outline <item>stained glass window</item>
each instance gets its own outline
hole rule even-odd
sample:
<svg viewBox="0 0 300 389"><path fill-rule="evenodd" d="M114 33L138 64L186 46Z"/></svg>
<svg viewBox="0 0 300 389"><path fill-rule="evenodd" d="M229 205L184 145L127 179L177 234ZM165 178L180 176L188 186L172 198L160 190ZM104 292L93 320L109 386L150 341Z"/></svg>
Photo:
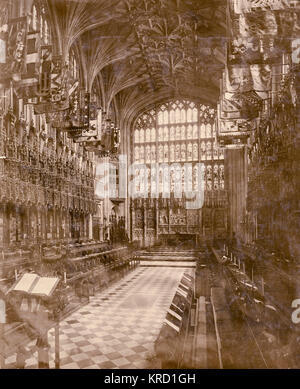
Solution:
<svg viewBox="0 0 300 389"><path fill-rule="evenodd" d="M156 130L157 129L153 128L151 130L151 142L155 142L156 140Z"/></svg>
<svg viewBox="0 0 300 389"><path fill-rule="evenodd" d="M150 168L150 163L165 163L176 164L167 169L159 170L155 180L147 172L149 186L148 191L155 192L157 185L160 193L167 190L176 191L184 190L184 185L195 190L200 183L207 190L215 190L224 189L224 151L215 144L215 109L198 103L184 100L180 101L176 100L157 106L149 111L142 114L137 120L133 131L133 162L140 163L146 163ZM200 170L199 162L203 163L206 167ZM191 166L185 170L184 166L188 162ZM169 180L165 177L169 175ZM186 183L184 180L187 175Z"/></svg>
<svg viewBox="0 0 300 389"><path fill-rule="evenodd" d="M137 143L139 143L139 130L135 130L134 142Z"/></svg>

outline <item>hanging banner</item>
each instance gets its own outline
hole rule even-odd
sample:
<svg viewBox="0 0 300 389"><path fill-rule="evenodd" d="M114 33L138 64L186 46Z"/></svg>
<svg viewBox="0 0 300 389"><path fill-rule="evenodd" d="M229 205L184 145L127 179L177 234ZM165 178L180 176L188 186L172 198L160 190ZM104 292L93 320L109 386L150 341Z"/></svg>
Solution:
<svg viewBox="0 0 300 389"><path fill-rule="evenodd" d="M246 37L262 37L271 36L279 38L285 37L287 40L295 36L299 36L300 30L300 8L296 11L283 12L275 11L256 11L246 14L242 14L238 16L238 22L235 22L233 30L233 35L237 34Z"/></svg>
<svg viewBox="0 0 300 389"><path fill-rule="evenodd" d="M268 64L252 64L254 65L250 65L250 69L252 80L253 89L257 94L259 96L263 99L267 99L269 95L269 91L271 91L271 66Z"/></svg>
<svg viewBox="0 0 300 389"><path fill-rule="evenodd" d="M6 4L0 4L0 66L6 63L7 39L8 39L8 8Z"/></svg>
<svg viewBox="0 0 300 389"><path fill-rule="evenodd" d="M247 66L228 66L225 71L225 87L224 92L234 93L248 91L252 90L252 78L250 70L250 67L246 65Z"/></svg>
<svg viewBox="0 0 300 389"><path fill-rule="evenodd" d="M287 40L277 39L273 37L266 37L262 38L258 37L240 37L230 40L228 44L228 51L227 49L228 57L228 64L260 64L265 63L272 64L281 63L282 54L289 51L290 40L286 41Z"/></svg>
<svg viewBox="0 0 300 389"><path fill-rule="evenodd" d="M247 142L247 138L249 137L250 133L253 129L251 129L251 122L243 120L226 120L218 119L217 124L217 138L220 143L224 147L228 146L232 147L236 146L239 147Z"/></svg>
<svg viewBox="0 0 300 389"><path fill-rule="evenodd" d="M247 14L243 14L239 16L239 34L244 37L255 36L260 37L265 35L268 36L274 36L278 35L278 25L276 17L274 12L268 11L265 12L261 11L257 11L252 13Z"/></svg>
<svg viewBox="0 0 300 389"><path fill-rule="evenodd" d="M231 94L232 98L231 99L227 99L223 96L221 100L221 117L227 119L236 119L240 118L240 110L241 108L239 103L233 99L234 94Z"/></svg>
<svg viewBox="0 0 300 389"><path fill-rule="evenodd" d="M253 65L237 66L233 65L226 68L225 75L225 85L224 92L235 93L240 92L238 93L254 91L263 99L268 98L268 93L271 89L271 66L268 64L251 64Z"/></svg>
<svg viewBox="0 0 300 389"><path fill-rule="evenodd" d="M95 104L90 104L90 114L89 112L90 118L89 127L82 130L78 137L76 136L72 137L74 142L76 143L80 143L84 142L84 146L89 144L91 148L97 148L97 151L101 142L102 114L102 110L98 108Z"/></svg>
<svg viewBox="0 0 300 389"><path fill-rule="evenodd" d="M41 60L40 69L38 93L39 100L35 107L35 114L50 113L66 110L69 108L69 98L71 93L72 95L74 88L74 81L73 84L67 64L63 61L62 56L53 56L51 45L46 46L42 46L40 50L40 56Z"/></svg>
<svg viewBox="0 0 300 389"><path fill-rule="evenodd" d="M299 64L300 62L300 38L293 40L292 45L292 62L295 64Z"/></svg>
<svg viewBox="0 0 300 389"><path fill-rule="evenodd" d="M230 100L223 97L221 100L221 118L228 119L252 119L258 117L259 113L262 108L262 100L254 90L249 92L239 93L233 94Z"/></svg>
<svg viewBox="0 0 300 389"><path fill-rule="evenodd" d="M18 97L18 98L27 99L35 98L37 96L39 83L40 63L40 36L39 32L28 32L27 34L25 56L25 66L24 71L21 75L21 79L15 82L15 91Z"/></svg>
<svg viewBox="0 0 300 389"><path fill-rule="evenodd" d="M295 9L299 8L299 0L233 0L234 12L238 14L247 13L260 9L261 10L282 10Z"/></svg>
<svg viewBox="0 0 300 389"><path fill-rule="evenodd" d="M68 99L69 95L68 93L70 76L67 65L63 62L62 56L52 57L52 61L51 78L50 85L51 95L50 99L51 103L57 105L61 105L61 108L67 109L69 105L69 101Z"/></svg>
<svg viewBox="0 0 300 389"><path fill-rule="evenodd" d="M25 54L27 31L27 17L18 18L9 20L7 27L5 25L4 30L5 30L2 34L2 40L6 43L1 46L6 46L5 59L5 63L0 63L0 79L12 78L13 74L15 79L20 79L23 72L24 74L26 69Z"/></svg>
<svg viewBox="0 0 300 389"><path fill-rule="evenodd" d="M276 15L278 22L278 35L290 39L300 36L300 9L299 7L296 11L284 12L278 12Z"/></svg>
<svg viewBox="0 0 300 389"><path fill-rule="evenodd" d="M52 46L50 45L43 45L40 49L40 59L41 63L40 68L39 85L39 89L38 93L41 103L43 100L48 101L50 96L51 83L50 82L51 78L52 60Z"/></svg>
<svg viewBox="0 0 300 389"><path fill-rule="evenodd" d="M6 51L8 35L8 4L3 3L5 2L0 2L0 66L6 63Z"/></svg>

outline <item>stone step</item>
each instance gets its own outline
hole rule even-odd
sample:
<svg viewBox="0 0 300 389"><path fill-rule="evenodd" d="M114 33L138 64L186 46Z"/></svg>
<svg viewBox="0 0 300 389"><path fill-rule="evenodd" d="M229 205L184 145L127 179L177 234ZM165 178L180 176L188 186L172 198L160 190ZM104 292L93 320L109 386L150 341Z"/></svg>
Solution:
<svg viewBox="0 0 300 389"><path fill-rule="evenodd" d="M158 260L165 261L169 261L174 262L183 261L188 262L195 261L196 259L195 257L191 258L192 257L179 256L181 257L165 256L141 256L139 257L140 261L160 261Z"/></svg>

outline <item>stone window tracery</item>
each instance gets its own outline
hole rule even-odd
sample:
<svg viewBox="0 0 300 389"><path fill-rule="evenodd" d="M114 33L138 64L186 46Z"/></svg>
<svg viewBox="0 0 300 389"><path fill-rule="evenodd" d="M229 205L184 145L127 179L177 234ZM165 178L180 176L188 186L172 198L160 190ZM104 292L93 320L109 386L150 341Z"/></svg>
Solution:
<svg viewBox="0 0 300 389"><path fill-rule="evenodd" d="M179 190L179 185L187 185L184 181L185 172L183 164L188 162L192 165L192 169L188 171L188 177L190 180L190 186L195 190L200 180L206 190L215 190L224 189L224 165L221 164L224 157L224 151L216 146L215 139L215 109L193 102L185 100L181 101L177 100L162 104L140 115L136 122L133 134L133 161L140 163L152 164L155 163L179 163L182 167L179 172L178 168L170 170L170 191ZM165 190L162 180L164 181L165 173L159 171L158 176L159 192ZM204 163L207 167L204 171L200 171L196 164L200 162ZM152 193L154 182L151 178L151 186L148 190Z"/></svg>

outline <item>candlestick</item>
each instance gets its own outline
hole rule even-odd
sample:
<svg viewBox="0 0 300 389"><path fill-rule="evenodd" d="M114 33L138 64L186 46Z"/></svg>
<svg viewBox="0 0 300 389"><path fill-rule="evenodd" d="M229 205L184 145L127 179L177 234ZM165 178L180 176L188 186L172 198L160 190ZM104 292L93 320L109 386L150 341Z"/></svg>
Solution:
<svg viewBox="0 0 300 389"><path fill-rule="evenodd" d="M15 280L17 280L18 276L17 269L15 269Z"/></svg>
<svg viewBox="0 0 300 389"><path fill-rule="evenodd" d="M67 283L66 274L66 272L64 272L64 283Z"/></svg>

